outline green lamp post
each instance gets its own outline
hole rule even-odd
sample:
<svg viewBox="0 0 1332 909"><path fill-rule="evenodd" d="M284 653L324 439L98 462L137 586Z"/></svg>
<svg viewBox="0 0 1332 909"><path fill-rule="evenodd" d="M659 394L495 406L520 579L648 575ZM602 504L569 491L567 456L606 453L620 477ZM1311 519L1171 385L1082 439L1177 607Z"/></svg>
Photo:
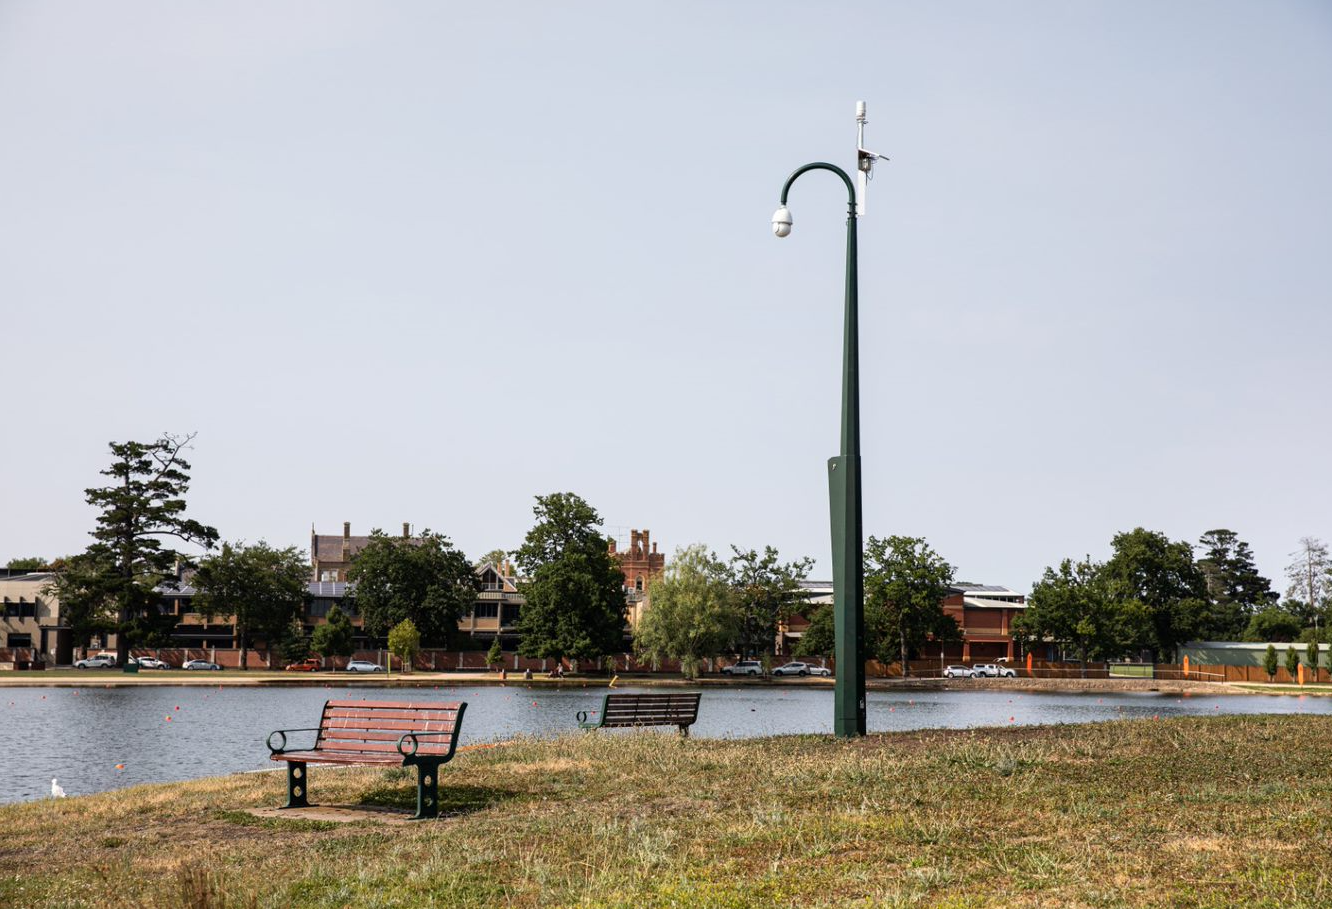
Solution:
<svg viewBox="0 0 1332 909"><path fill-rule="evenodd" d="M801 175L814 170L829 170L841 178L848 192L847 240L845 282L844 343L840 454L828 460L833 567L836 678L834 697L834 734L842 738L866 734L866 708L863 595L864 587L859 408L858 329L857 218L864 213L864 192L876 155L863 148L863 131L866 120L865 103L857 102L859 195L848 173L833 164L818 162L801 166L786 180L772 224L776 237L789 236L793 222L787 203L790 188Z"/></svg>

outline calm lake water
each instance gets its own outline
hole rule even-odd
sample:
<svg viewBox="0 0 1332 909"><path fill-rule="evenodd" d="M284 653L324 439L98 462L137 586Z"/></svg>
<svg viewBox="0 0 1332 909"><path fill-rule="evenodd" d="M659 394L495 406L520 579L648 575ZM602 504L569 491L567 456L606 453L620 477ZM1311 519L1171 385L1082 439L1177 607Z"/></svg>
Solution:
<svg viewBox="0 0 1332 909"><path fill-rule="evenodd" d="M502 741L519 734L550 736L576 731L575 712L599 708L605 688L448 687L412 689L331 686L327 688L90 687L0 689L0 803L48 797L53 776L71 796L146 783L172 781L274 767L264 743L270 730L316 726L324 700L331 698L383 700L458 700L468 702L461 744ZM980 690L974 691L870 691L868 705L870 731L1025 724L1077 723L1121 718L1249 713L1332 713L1332 698L1143 693L1031 693ZM693 736L730 738L832 732L832 689L793 687L706 688Z"/></svg>

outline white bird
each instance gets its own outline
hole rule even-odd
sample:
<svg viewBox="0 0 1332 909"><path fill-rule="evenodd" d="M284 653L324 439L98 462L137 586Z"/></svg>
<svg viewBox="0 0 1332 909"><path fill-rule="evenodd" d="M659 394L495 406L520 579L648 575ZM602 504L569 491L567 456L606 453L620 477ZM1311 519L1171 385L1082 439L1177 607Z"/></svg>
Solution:
<svg viewBox="0 0 1332 909"><path fill-rule="evenodd" d="M51 794L53 798L62 798L66 797L66 791L57 783L57 778L53 778L51 785Z"/></svg>

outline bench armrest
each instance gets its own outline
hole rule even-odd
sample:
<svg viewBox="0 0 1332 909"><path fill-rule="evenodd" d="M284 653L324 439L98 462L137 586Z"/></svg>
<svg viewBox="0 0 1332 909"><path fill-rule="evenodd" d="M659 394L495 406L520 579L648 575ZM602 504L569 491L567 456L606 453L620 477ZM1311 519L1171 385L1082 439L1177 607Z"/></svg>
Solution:
<svg viewBox="0 0 1332 909"><path fill-rule="evenodd" d="M397 750L405 757L414 757L419 746L418 738L429 736L455 736L456 730L453 731L423 732L409 732L400 737L397 743ZM411 739L411 751L404 750L404 744Z"/></svg>
<svg viewBox="0 0 1332 909"><path fill-rule="evenodd" d="M590 722L588 720L588 711L578 711L575 718L581 728L588 729L600 728L602 725L602 719Z"/></svg>
<svg viewBox="0 0 1332 909"><path fill-rule="evenodd" d="M267 746L272 754L276 754L283 753L287 748L287 734L291 733L313 731L319 733L319 727L310 728L278 730L271 732L266 741ZM281 743L278 747L274 747L273 742L274 736L281 736Z"/></svg>

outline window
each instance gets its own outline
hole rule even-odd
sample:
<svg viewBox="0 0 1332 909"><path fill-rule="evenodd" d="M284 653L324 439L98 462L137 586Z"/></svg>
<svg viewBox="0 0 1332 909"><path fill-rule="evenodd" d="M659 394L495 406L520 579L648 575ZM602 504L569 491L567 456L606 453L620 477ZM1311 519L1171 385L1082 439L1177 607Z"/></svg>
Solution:
<svg viewBox="0 0 1332 909"><path fill-rule="evenodd" d="M32 645L31 634L20 634L10 633L8 636L8 647L13 648L30 648Z"/></svg>
<svg viewBox="0 0 1332 909"><path fill-rule="evenodd" d="M498 618L499 604L494 602L484 602L482 603L477 603L474 609L474 615L478 618Z"/></svg>
<svg viewBox="0 0 1332 909"><path fill-rule="evenodd" d="M335 570L322 570L319 578L321 582L338 582L338 572Z"/></svg>
<svg viewBox="0 0 1332 909"><path fill-rule="evenodd" d="M640 593L644 591L644 579L640 574L635 581L635 590Z"/></svg>

